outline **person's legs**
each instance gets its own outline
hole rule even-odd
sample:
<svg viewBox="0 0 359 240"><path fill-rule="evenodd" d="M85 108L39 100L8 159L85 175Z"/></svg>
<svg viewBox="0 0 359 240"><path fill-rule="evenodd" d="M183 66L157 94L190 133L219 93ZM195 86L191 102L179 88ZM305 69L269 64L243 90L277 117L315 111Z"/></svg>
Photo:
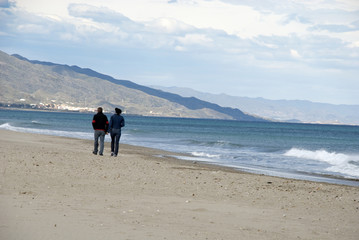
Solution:
<svg viewBox="0 0 359 240"><path fill-rule="evenodd" d="M94 135L94 149L93 154L97 154L98 150L98 140L99 136L98 132L100 131L95 130Z"/></svg>
<svg viewBox="0 0 359 240"><path fill-rule="evenodd" d="M111 134L111 156L113 156L114 152L115 137L115 135L112 131Z"/></svg>
<svg viewBox="0 0 359 240"><path fill-rule="evenodd" d="M118 133L117 135L116 133L115 140L115 152L114 153L116 157L118 155L119 147L119 141L121 136L122 135Z"/></svg>
<svg viewBox="0 0 359 240"><path fill-rule="evenodd" d="M104 144L105 132L103 131L98 131L101 133L99 134L100 140L100 149L99 154L102 155L104 150Z"/></svg>

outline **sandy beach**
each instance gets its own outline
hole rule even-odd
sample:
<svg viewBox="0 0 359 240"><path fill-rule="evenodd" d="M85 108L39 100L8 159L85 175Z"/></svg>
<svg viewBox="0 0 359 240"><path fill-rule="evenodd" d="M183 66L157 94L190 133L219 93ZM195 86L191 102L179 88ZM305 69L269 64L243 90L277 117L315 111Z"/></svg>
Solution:
<svg viewBox="0 0 359 240"><path fill-rule="evenodd" d="M245 173L226 168L179 160L169 157L174 154L158 150L121 144L119 157L110 157L109 143L106 143L104 157L92 155L93 141L14 132L0 130L0 168L1 174L0 187L0 239L125 239L294 239L359 239L359 187L354 187L288 179Z"/></svg>

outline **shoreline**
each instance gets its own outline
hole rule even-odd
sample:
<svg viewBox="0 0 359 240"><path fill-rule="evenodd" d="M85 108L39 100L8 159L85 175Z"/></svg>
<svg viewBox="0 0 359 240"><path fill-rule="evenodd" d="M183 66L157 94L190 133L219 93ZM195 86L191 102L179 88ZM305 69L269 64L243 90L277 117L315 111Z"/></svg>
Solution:
<svg viewBox="0 0 359 240"><path fill-rule="evenodd" d="M261 175L271 177L286 179L288 180L305 181L330 184L348 186L359 187L359 179L341 177L332 175L312 174L307 173L303 172L287 172L283 173L269 170L268 171L264 170L259 170L252 168L248 168L240 166L222 165L216 162L212 162L189 160L181 159L182 156L190 158L193 157L184 153L175 153L169 152L171 155L165 155L164 157L178 156L177 160L182 161L193 162L210 167L217 168L224 171L229 171L241 173L245 173L257 175ZM128 146L141 147L143 146L128 145ZM267 175L265 172L272 172L272 174L268 173Z"/></svg>
<svg viewBox="0 0 359 240"><path fill-rule="evenodd" d="M269 169L263 168L258 167L258 168L242 166L230 165L221 164L220 162L214 162L198 159L198 161L196 157L184 152L173 152L170 150L165 150L153 148L153 150L162 151L167 153L163 156L166 157L178 156L174 157L180 161L195 162L214 167L221 167L231 169L235 171L243 172L260 175L272 176L281 178L290 179L309 181L317 182L322 183L326 183L359 187L359 179L353 178L348 178L334 175L316 174L309 173L303 172L290 171L286 172L274 171ZM93 140L82 138L71 137L63 135L54 135L46 133L31 133L34 134L38 134L46 136L62 137L82 140L93 141ZM119 143L125 146L141 147L151 149L151 147L147 147L138 145L125 144L121 142ZM11 130L5 129L0 129L1 130L22 133L22 131ZM111 141L108 137L105 139L105 143Z"/></svg>
<svg viewBox="0 0 359 240"><path fill-rule="evenodd" d="M328 239L356 239L359 234L359 187L281 178L249 173L210 164L196 163L169 157L171 155L183 155L155 149L121 144L118 158L108 156L109 142L105 143L104 157L92 154L93 142L89 140L15 132L0 129L0 169L1 173L0 190L0 235L7 239L157 239Z"/></svg>

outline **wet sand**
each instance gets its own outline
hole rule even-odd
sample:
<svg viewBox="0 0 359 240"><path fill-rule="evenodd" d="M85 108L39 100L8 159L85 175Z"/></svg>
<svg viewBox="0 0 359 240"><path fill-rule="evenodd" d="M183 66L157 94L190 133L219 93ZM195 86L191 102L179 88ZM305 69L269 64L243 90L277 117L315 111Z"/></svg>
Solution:
<svg viewBox="0 0 359 240"><path fill-rule="evenodd" d="M179 160L167 156L175 154L158 150L121 144L119 156L115 158L109 156L109 143L106 143L104 157L92 155L93 141L20 133L0 130L0 239L172 239L345 239L359 239L359 188L355 187L279 178L240 172L233 169Z"/></svg>

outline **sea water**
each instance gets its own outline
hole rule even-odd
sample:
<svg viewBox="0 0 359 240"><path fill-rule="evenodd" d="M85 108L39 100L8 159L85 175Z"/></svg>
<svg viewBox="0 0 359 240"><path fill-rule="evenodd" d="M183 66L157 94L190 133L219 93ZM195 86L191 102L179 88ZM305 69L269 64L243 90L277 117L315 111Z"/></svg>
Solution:
<svg viewBox="0 0 359 240"><path fill-rule="evenodd" d="M291 178L359 186L359 126L304 124L265 122L246 122L223 120L193 119L156 117L125 116L126 125L122 130L121 143L155 148L179 153L183 153L187 155L178 158L191 161L201 161L219 165L231 167L250 172L269 175ZM0 110L0 128L15 131L70 137L84 139L93 139L93 132L91 123L93 114L77 113L51 112L7 110ZM106 141L110 141L110 137L106 136ZM113 114L107 114L108 118Z"/></svg>

